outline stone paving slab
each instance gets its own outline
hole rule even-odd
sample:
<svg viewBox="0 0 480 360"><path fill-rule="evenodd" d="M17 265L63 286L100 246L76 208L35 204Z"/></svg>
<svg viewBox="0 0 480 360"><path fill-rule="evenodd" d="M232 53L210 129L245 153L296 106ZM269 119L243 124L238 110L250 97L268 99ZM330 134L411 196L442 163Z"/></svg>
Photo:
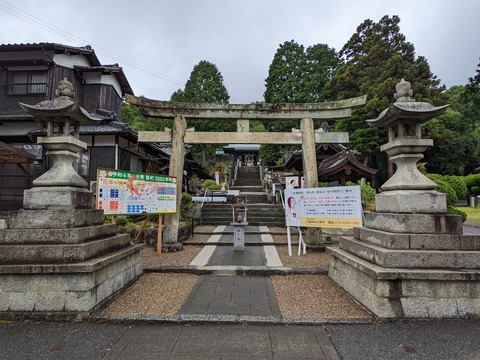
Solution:
<svg viewBox="0 0 480 360"><path fill-rule="evenodd" d="M179 314L227 315L270 316L280 316L280 313L270 277L254 276L211 276L202 276L190 295L180 309Z"/></svg>
<svg viewBox="0 0 480 360"><path fill-rule="evenodd" d="M216 359L322 359L334 360L340 359L336 351L322 327L302 326L303 327L226 325L193 325L189 326L175 325L150 325L137 326L130 329L107 355L104 360L121 359Z"/></svg>
<svg viewBox="0 0 480 360"><path fill-rule="evenodd" d="M208 266L220 265L224 266L228 265L241 266L266 266L266 260L265 253L262 247L254 246L256 247L246 246L244 251L235 251L232 246L217 246L213 252L207 264Z"/></svg>

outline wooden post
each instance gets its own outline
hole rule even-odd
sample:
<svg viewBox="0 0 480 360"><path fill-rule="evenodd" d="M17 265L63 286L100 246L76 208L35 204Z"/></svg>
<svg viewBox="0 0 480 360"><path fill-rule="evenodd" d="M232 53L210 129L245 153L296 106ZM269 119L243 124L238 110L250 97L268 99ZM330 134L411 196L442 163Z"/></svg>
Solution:
<svg viewBox="0 0 480 360"><path fill-rule="evenodd" d="M159 216L159 220L157 238L157 256L161 256L162 252L162 242L163 224L163 220L164 214L160 214Z"/></svg>

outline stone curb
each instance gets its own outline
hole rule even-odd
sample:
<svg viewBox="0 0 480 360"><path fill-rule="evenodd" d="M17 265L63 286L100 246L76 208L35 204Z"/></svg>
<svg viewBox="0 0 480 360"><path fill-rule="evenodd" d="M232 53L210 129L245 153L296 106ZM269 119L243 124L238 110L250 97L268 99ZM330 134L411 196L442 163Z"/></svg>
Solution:
<svg viewBox="0 0 480 360"><path fill-rule="evenodd" d="M233 266L189 266L166 266L151 268L144 268L144 273L188 273L198 275L213 275L217 274L228 275L253 275L260 276L283 275L328 275L328 269L318 267L300 268L295 268L281 267L275 268L264 266L251 267Z"/></svg>
<svg viewBox="0 0 480 360"><path fill-rule="evenodd" d="M91 316L89 320L97 322L111 322L128 323L173 323L178 324L199 323L222 324L245 324L284 325L312 325L335 324L369 324L377 321L376 319L350 318L320 318L316 319L312 318L285 318L281 316L259 316L237 315L213 315L191 314L167 315L132 314L130 315L115 315L103 316L97 315Z"/></svg>

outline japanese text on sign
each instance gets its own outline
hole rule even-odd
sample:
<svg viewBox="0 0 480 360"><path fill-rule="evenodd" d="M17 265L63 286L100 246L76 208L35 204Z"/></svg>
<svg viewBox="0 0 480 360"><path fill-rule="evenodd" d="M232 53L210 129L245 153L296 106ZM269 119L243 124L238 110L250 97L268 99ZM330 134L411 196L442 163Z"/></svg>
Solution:
<svg viewBox="0 0 480 360"><path fill-rule="evenodd" d="M96 205L97 209L104 210L105 215L136 214L149 214L172 213L176 212L176 178L168 176L98 168L97 173L97 192Z"/></svg>
<svg viewBox="0 0 480 360"><path fill-rule="evenodd" d="M349 228L362 226L362 211L360 186L343 186L339 187L308 188L302 189L285 189L285 206L286 226L318 227Z"/></svg>

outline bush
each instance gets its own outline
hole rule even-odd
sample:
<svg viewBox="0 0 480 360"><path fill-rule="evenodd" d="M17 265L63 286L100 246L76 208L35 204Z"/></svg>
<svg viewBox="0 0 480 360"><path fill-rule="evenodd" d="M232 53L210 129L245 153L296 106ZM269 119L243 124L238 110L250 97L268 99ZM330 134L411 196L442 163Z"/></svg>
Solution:
<svg viewBox="0 0 480 360"><path fill-rule="evenodd" d="M447 207L448 206L453 206L458 202L458 198L456 193L454 189L449 185L449 183L443 180L439 180L435 181L437 185L436 191L441 192L446 194Z"/></svg>
<svg viewBox="0 0 480 360"><path fill-rule="evenodd" d="M474 186L470 188L469 194L472 195L477 196L475 195L480 195L480 186Z"/></svg>
<svg viewBox="0 0 480 360"><path fill-rule="evenodd" d="M361 191L361 197L362 203L365 208L370 208L375 207L375 198L376 192L374 188L367 182L363 180L360 180L356 182L358 183L351 182L347 182L346 185L349 186L356 185L360 185Z"/></svg>
<svg viewBox="0 0 480 360"><path fill-rule="evenodd" d="M465 199L468 193L468 190L462 177L456 176L445 176L444 178L455 191L457 195L458 199Z"/></svg>
<svg viewBox="0 0 480 360"><path fill-rule="evenodd" d="M214 180L210 179L206 179L203 183L202 191L203 190L210 189L211 186L215 186L216 184L216 182Z"/></svg>
<svg viewBox="0 0 480 360"><path fill-rule="evenodd" d="M192 202L192 197L193 196L188 193L182 193L181 200L180 211L181 209L180 218L185 220L188 216L188 211L193 211L196 207L196 203Z"/></svg>
<svg viewBox="0 0 480 360"><path fill-rule="evenodd" d="M468 175L463 177L465 184L469 190L473 187L476 186L480 186L480 174L470 174Z"/></svg>
<svg viewBox="0 0 480 360"><path fill-rule="evenodd" d="M461 215L462 217L462 222L465 222L467 218L467 214L464 212L456 208L449 206L447 210L448 214L455 215Z"/></svg>

